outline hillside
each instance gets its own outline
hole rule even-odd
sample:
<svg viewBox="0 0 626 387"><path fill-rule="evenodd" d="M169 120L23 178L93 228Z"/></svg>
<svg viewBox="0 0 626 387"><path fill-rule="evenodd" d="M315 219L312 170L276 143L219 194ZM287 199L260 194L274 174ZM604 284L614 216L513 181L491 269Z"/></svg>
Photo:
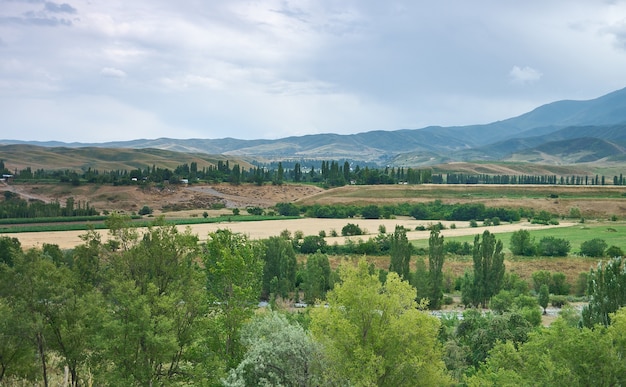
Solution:
<svg viewBox="0 0 626 387"><path fill-rule="evenodd" d="M71 148L65 147L47 147L22 144L18 145L0 145L0 159L4 160L8 170L16 169L20 170L29 167L34 171L38 169L53 170L79 170L96 169L101 171L142 169L149 168L155 165L159 167L173 169L182 164L196 162L200 168L216 165L219 161L237 163L245 167L252 166L248 162L242 159L223 155L211 155L203 153L190 153L178 152L160 149L131 149L127 148L117 149L98 147Z"/></svg>

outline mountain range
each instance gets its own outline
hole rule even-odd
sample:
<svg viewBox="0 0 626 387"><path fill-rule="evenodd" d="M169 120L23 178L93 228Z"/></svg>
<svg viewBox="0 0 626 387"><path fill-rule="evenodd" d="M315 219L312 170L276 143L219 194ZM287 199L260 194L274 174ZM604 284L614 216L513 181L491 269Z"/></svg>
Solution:
<svg viewBox="0 0 626 387"><path fill-rule="evenodd" d="M81 148L86 147L143 149L148 148L189 153L219 155L268 162L286 160L343 159L373 163L381 165L410 166L432 165L457 161L521 161L557 165L600 162L626 162L626 87L592 100L582 101L563 100L544 105L517 117L482 125L447 127L432 126L420 129L380 130L347 135L331 134L322 134L295 136L272 140L263 139L245 140L230 138L214 139L179 139L165 138L99 143L33 142L13 140L0 140L0 144L26 144L47 147Z"/></svg>

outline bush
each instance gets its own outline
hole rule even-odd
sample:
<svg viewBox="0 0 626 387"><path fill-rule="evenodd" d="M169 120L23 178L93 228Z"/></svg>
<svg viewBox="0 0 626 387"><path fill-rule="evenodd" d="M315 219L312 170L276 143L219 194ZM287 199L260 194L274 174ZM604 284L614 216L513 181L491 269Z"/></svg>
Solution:
<svg viewBox="0 0 626 387"><path fill-rule="evenodd" d="M613 245L606 249L605 255L611 258L624 256L623 250L619 247Z"/></svg>
<svg viewBox="0 0 626 387"><path fill-rule="evenodd" d="M144 205L138 212L138 214L144 216L142 215L147 215L152 214L153 210L149 207L146 205Z"/></svg>
<svg viewBox="0 0 626 387"><path fill-rule="evenodd" d="M537 251L539 255L544 256L555 256L562 257L567 256L571 248L570 242L567 240L550 236L541 239L537 247Z"/></svg>
<svg viewBox="0 0 626 387"><path fill-rule="evenodd" d="M568 304L567 297L566 297L562 295L554 295L550 297L550 302L552 306L558 308L562 308L563 306Z"/></svg>
<svg viewBox="0 0 626 387"><path fill-rule="evenodd" d="M607 243L603 239L597 238L587 241L583 242L580 247L580 251L582 255L592 257L600 257L604 256L605 251L607 248Z"/></svg>
<svg viewBox="0 0 626 387"><path fill-rule="evenodd" d="M473 219L469 221L469 226L472 227L478 227L478 222L477 224L476 220L473 220Z"/></svg>
<svg viewBox="0 0 626 387"><path fill-rule="evenodd" d="M364 219L379 219L380 217L380 212L381 214L380 208L376 205L368 205L361 210L361 214Z"/></svg>
<svg viewBox="0 0 626 387"><path fill-rule="evenodd" d="M341 232L342 236L346 236L363 235L363 232L358 225L350 223L347 224L347 225L343 227Z"/></svg>
<svg viewBox="0 0 626 387"><path fill-rule="evenodd" d="M320 252L324 253L327 245L325 240L321 237L316 235L310 236L305 236L300 247L300 252L303 254L311 254L315 253L319 250Z"/></svg>
<svg viewBox="0 0 626 387"><path fill-rule="evenodd" d="M531 256L535 254L536 249L534 244L534 240L531 236L529 230L519 230L514 232L511 236L510 243L510 248L511 252L515 255L527 256Z"/></svg>

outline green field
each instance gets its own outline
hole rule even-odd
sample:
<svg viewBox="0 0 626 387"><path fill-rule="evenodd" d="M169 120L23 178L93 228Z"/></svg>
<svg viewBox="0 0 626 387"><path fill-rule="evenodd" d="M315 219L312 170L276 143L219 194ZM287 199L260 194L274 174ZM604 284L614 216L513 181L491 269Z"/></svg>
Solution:
<svg viewBox="0 0 626 387"><path fill-rule="evenodd" d="M537 243L541 238L550 236L565 239L569 241L571 245L570 255L579 253L581 243L596 238L605 240L608 246L614 245L626 251L626 223L622 222L608 222L604 223L582 223L576 226L530 231L531 237L534 237ZM482 234L483 230L478 226L474 235L446 238L446 240L473 243L475 235ZM496 237L502 241L507 252L508 250L512 233L498 233ZM428 240L416 240L412 242L415 247L422 248L428 248Z"/></svg>

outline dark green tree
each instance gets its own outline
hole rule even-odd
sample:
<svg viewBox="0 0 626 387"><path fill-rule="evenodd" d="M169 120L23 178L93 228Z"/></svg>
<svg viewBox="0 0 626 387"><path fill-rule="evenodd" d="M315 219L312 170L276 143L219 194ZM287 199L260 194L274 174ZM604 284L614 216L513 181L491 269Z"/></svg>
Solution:
<svg viewBox="0 0 626 387"><path fill-rule="evenodd" d="M432 309L439 309L441 305L441 301L443 297L443 271L442 271L445 258L444 242L444 238L436 228L430 232L429 243L429 285L431 293L429 307Z"/></svg>
<svg viewBox="0 0 626 387"><path fill-rule="evenodd" d="M511 236L510 243L510 248L511 252L515 255L530 256L534 255L536 249L535 248L534 240L531 236L529 230L519 230L514 232Z"/></svg>
<svg viewBox="0 0 626 387"><path fill-rule="evenodd" d="M409 281L410 279L410 261L412 250L412 245L410 244L406 235L406 229L401 226L396 226L394 233L390 235L390 262L389 271L397 273L402 280Z"/></svg>
<svg viewBox="0 0 626 387"><path fill-rule="evenodd" d="M263 258L264 262L262 286L262 298L267 299L273 294L286 298L289 296L289 292L293 291L295 286L297 265L296 256L293 246L290 240L280 237L271 237L264 241L265 246L265 250Z"/></svg>
<svg viewBox="0 0 626 387"><path fill-rule="evenodd" d="M305 301L308 303L313 303L317 300L324 300L326 296L326 292L332 288L331 277L331 270L328 258L325 254L318 252L308 256L305 268L303 282L301 287L304 292Z"/></svg>
<svg viewBox="0 0 626 387"><path fill-rule="evenodd" d="M487 307L490 298L501 290L505 272L503 247L501 240L496 240L496 236L485 229L481 239L479 234L474 238L473 255L473 283L469 297L473 305Z"/></svg>

